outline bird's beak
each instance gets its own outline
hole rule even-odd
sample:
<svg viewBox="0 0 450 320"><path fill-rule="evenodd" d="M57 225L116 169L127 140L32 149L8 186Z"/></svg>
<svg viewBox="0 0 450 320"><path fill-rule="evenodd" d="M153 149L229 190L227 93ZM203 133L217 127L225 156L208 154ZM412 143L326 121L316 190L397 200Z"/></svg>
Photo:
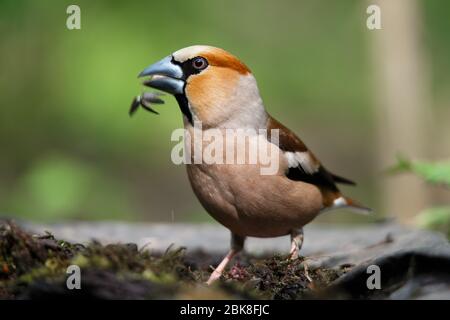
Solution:
<svg viewBox="0 0 450 320"><path fill-rule="evenodd" d="M172 58L173 57L169 56L155 63L148 67L139 74L138 77L152 76L149 80L144 81L144 85L169 93L174 95L179 94L183 94L185 82L182 68L178 65L172 62Z"/></svg>

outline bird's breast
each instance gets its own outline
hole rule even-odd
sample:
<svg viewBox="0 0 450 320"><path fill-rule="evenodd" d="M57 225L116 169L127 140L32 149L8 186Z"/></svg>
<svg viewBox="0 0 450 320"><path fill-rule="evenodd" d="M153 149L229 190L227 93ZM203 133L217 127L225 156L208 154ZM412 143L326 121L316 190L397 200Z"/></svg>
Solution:
<svg viewBox="0 0 450 320"><path fill-rule="evenodd" d="M204 207L210 214L214 218L235 233L244 236L271 237L283 235L289 233L291 229L300 227L312 220L319 211L321 206L321 196L319 191L315 186L300 182L294 182L286 178L284 174L287 164L277 147L258 135L243 136L237 135L233 144L231 138L222 130L214 133L209 130L205 130L202 135L215 138L193 141L193 131L190 137L185 138L186 148L191 148L190 161L187 165L187 170L190 182L194 192ZM252 154L251 148L254 143L267 151L264 159ZM223 139L222 148L218 144L215 149L210 143L215 139ZM227 150L234 154L234 158L227 158ZM203 151L201 162L199 156L193 153Z"/></svg>

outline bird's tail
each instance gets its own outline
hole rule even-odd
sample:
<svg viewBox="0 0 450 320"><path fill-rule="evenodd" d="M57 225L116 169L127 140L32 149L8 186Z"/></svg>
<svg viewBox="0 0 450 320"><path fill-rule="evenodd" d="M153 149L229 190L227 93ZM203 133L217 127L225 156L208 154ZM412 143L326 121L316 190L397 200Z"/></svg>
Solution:
<svg viewBox="0 0 450 320"><path fill-rule="evenodd" d="M343 195L344 201L345 199L346 204L343 208L347 208L356 213L358 213L366 215L370 214L374 211L371 208L367 207L352 199L348 197L344 196Z"/></svg>
<svg viewBox="0 0 450 320"><path fill-rule="evenodd" d="M342 195L338 197L333 201L333 205L322 210L322 211L326 211L336 209L348 209L352 211L353 212L366 215L370 214L374 211L372 209L367 207L348 197Z"/></svg>

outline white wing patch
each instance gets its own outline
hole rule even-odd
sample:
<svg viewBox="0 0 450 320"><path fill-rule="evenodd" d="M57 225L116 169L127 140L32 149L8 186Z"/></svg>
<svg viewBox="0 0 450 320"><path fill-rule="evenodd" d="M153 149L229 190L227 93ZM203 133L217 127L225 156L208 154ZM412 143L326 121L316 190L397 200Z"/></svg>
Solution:
<svg viewBox="0 0 450 320"><path fill-rule="evenodd" d="M314 159L313 159L308 151L302 152L297 152L286 152L284 153L286 157L288 162L288 166L291 168L299 167L300 166L304 172L311 175L318 171L319 167L319 164L315 163Z"/></svg>

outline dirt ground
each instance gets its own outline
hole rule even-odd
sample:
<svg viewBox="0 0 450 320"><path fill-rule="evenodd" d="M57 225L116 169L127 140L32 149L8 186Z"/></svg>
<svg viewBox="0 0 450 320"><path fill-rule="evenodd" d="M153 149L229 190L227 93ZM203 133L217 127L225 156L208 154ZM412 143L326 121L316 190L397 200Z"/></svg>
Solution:
<svg viewBox="0 0 450 320"><path fill-rule="evenodd" d="M97 241L79 243L64 241L47 232L35 235L9 221L0 221L0 299L39 299L62 298L121 299L346 299L450 299L450 244L442 235L418 230L406 230L392 226L378 226L372 231L378 238L374 239L366 229L355 229L352 233L330 229L322 233L310 232L312 243L318 244L323 237L328 237L326 244L341 243L354 243L353 249L328 254L321 260L310 256L292 260L288 255L269 254L254 256L243 254L232 263L220 280L210 287L205 284L213 266L218 265L223 255L189 245L189 249L171 246L158 250L133 243L110 243L105 245ZM381 290L375 290L367 286L368 268L373 264L381 269ZM75 265L80 268L81 289L68 290L67 281L71 275L67 272L70 265ZM74 224L74 230L83 230ZM130 226L130 231L139 229Z"/></svg>
<svg viewBox="0 0 450 320"><path fill-rule="evenodd" d="M135 244L110 244L105 246L95 241L86 246L56 239L52 234L32 235L10 222L0 224L0 299L48 298L77 296L86 298L117 299L228 298L277 299L295 299L320 297L328 285L349 270L348 266L339 271L332 269L320 268L309 270L303 258L292 260L287 256L256 257L244 256L237 260L217 284L208 287L204 283L212 269L211 265L216 265L221 257L198 250L189 252L183 248L169 247L165 252L155 253L144 248L139 250ZM78 265L81 270L81 290L69 290L66 285L67 269L71 265Z"/></svg>

